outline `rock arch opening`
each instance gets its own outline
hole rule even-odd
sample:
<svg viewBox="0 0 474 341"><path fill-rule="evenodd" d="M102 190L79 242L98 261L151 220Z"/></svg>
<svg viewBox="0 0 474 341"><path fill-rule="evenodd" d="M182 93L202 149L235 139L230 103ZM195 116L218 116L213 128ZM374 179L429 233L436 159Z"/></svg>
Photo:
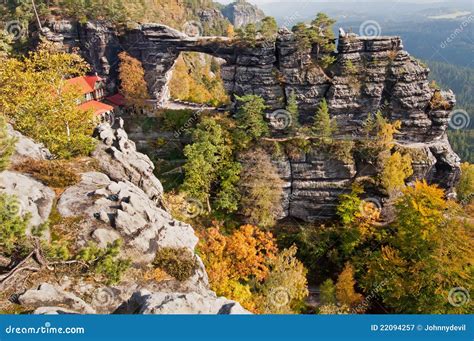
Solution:
<svg viewBox="0 0 474 341"><path fill-rule="evenodd" d="M230 102L230 95L226 89L221 74L221 67L226 64L225 60L207 54L195 52L182 52L176 60L174 65L171 70L171 75L166 86L169 93L169 101L166 105L168 108L170 105L187 107L188 103L190 107L200 105L204 107L219 108L226 107Z"/></svg>

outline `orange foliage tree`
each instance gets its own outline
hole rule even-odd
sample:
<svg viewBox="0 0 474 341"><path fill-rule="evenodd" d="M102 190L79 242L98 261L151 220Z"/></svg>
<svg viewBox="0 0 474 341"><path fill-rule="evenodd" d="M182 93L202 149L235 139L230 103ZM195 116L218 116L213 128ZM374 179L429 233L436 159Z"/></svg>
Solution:
<svg viewBox="0 0 474 341"><path fill-rule="evenodd" d="M249 310L256 313L264 312L271 313L290 312L279 304L278 300L268 297L280 293L272 290L284 288L290 297L285 304L291 307L297 301L301 300L307 295L306 284L306 270L301 263L295 258L296 248L289 251L285 250L279 253L272 233L260 231L257 227L245 224L228 236L222 234L218 228L210 228L201 233L201 239L199 249L200 255L206 267L211 287L217 294L236 300ZM276 301L273 307L268 304Z"/></svg>
<svg viewBox="0 0 474 341"><path fill-rule="evenodd" d="M144 71L142 63L125 52L121 52L119 55L120 62L119 73L119 77L121 84L121 91L125 98L127 105L135 109L144 109L147 105L147 101L149 98L147 86L144 77Z"/></svg>

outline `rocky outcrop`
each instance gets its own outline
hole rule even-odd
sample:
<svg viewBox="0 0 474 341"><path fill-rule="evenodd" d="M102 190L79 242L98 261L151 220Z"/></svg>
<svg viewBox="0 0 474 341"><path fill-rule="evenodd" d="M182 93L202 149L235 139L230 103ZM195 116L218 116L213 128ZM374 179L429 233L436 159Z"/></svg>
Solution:
<svg viewBox="0 0 474 341"><path fill-rule="evenodd" d="M191 226L176 220L159 205L162 192L161 184L153 175L153 166L148 158L137 151L118 121L119 128L113 129L107 124L98 126L96 136L99 141L94 157L101 161L102 172L82 172L80 182L56 194L52 189L21 173L6 171L0 173L0 192L15 195L19 201L18 214L31 214L30 228L48 220L55 202L55 219L73 219L77 225L73 241L75 249L80 249L95 241L101 248L118 239L123 241L119 256L131 259L133 273L140 273L139 277L133 275L110 287L83 279L80 273L72 273L62 277L55 283L38 283L32 288L23 288L26 276L2 283L2 289L17 290L13 297L16 302L35 314L77 314L112 313L119 307L130 307L132 303L139 308L132 313L158 314L183 313L247 313L238 303L217 297L209 288L208 278L202 261L194 252L198 240ZM188 249L195 259L193 275L186 280L180 281L169 276L164 281L153 281L143 278L141 271L148 271L159 248ZM36 144L10 128L10 134L17 137L22 147L17 149L18 159L23 161L22 157L43 159L51 155L40 145ZM29 255L25 261L36 272L51 270L43 258L39 260L44 268L39 267ZM2 257L2 266L9 267L9 261L4 263Z"/></svg>
<svg viewBox="0 0 474 341"><path fill-rule="evenodd" d="M239 28L247 25L251 23L255 24L262 20L265 16L264 12L256 6L251 4L244 0L237 0L237 1L227 5L222 10L223 15L230 21L235 28Z"/></svg>
<svg viewBox="0 0 474 341"><path fill-rule="evenodd" d="M239 304L221 297L217 297L211 292L206 295L202 295L197 293L153 293L146 291L141 291L133 294L131 298L117 309L114 313L121 314L226 314L251 314Z"/></svg>
<svg viewBox="0 0 474 341"><path fill-rule="evenodd" d="M30 217L30 223L27 232L30 233L32 227L36 227L46 222L52 210L55 198L55 192L50 188L38 181L27 175L7 170L0 173L0 193L4 193L16 198L15 207L11 207L17 214L24 216L28 214ZM15 165L28 160L45 160L53 158L50 151L41 144L36 143L31 139L16 131L11 125L7 125L7 134L15 139L15 150L10 159L11 164Z"/></svg>
<svg viewBox="0 0 474 341"><path fill-rule="evenodd" d="M122 181L126 180L136 185L146 193L150 199L157 203L160 202L163 192L163 188L159 180L154 176L153 172L155 168L149 157L141 153L137 152L135 143L129 139L127 134L123 128L123 122L119 119L119 125L118 129L112 129L109 124L101 124L96 128L95 135L102 142L92 154L98 161L102 170L113 180L118 181Z"/></svg>
<svg viewBox="0 0 474 341"><path fill-rule="evenodd" d="M82 174L82 181L74 186L70 187L60 196L57 206L58 212L64 217L71 217L82 215L91 220L98 220L109 228L102 227L97 231L88 231L101 243L121 237L125 240L125 252L137 263L149 264L154 258L158 247L169 247L176 248L185 247L193 251L198 240L191 226L174 220L168 213L160 208L139 188L128 181L113 182L106 174L90 172Z"/></svg>
<svg viewBox="0 0 474 341"><path fill-rule="evenodd" d="M354 162L346 162L335 159L332 155L314 150L309 151L311 152L285 156L274 159L274 164L277 168L281 177L284 181L283 194L283 209L286 214L282 217L290 216L310 221L330 218L334 216L334 210L338 203L340 195L349 191L352 180L356 174L356 166Z"/></svg>

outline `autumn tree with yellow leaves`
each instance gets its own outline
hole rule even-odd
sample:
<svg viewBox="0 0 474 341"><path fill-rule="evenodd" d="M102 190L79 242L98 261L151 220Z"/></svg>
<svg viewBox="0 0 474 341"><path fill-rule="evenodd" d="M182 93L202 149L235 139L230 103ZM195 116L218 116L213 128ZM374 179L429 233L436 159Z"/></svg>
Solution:
<svg viewBox="0 0 474 341"><path fill-rule="evenodd" d="M372 253L367 263L367 270L360 285L368 292L376 289L383 303L397 313L467 313L470 308L469 304L455 306L449 303L449 296L452 288L468 287L472 280L473 272L472 259L474 259L473 225L460 214L460 207L452 201L445 200L443 190L433 185L429 185L424 181L403 190L403 194L398 200L396 207L397 218L392 225L393 233L378 250Z"/></svg>
<svg viewBox="0 0 474 341"><path fill-rule="evenodd" d="M355 286L356 282L354 278L354 268L350 263L346 263L345 267L339 276L335 286L335 293L337 301L341 304L353 308L362 302L363 296L355 291Z"/></svg>
<svg viewBox="0 0 474 341"><path fill-rule="evenodd" d="M31 52L27 57L4 59L0 65L0 113L6 116L13 124L17 130L43 144L52 152L60 157L66 158L78 155L86 155L95 148L95 140L91 137L95 125L92 112L80 110L76 105L81 96L78 89L66 86L66 79L83 74L88 70L88 66L79 55L65 53L56 51L49 46L43 45L36 51Z"/></svg>

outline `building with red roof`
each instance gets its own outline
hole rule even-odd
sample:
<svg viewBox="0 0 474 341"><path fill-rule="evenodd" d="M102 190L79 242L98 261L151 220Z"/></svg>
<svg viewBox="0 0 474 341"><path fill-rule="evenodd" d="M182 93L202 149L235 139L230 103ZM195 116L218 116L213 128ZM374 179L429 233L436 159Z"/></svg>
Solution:
<svg viewBox="0 0 474 341"><path fill-rule="evenodd" d="M107 119L111 117L114 109L114 107L110 105L101 102L105 96L105 83L104 79L97 75L92 76L86 76L71 78L66 81L66 88L73 87L79 90L83 98L79 102L79 108L85 111L92 110L95 116L103 119Z"/></svg>

